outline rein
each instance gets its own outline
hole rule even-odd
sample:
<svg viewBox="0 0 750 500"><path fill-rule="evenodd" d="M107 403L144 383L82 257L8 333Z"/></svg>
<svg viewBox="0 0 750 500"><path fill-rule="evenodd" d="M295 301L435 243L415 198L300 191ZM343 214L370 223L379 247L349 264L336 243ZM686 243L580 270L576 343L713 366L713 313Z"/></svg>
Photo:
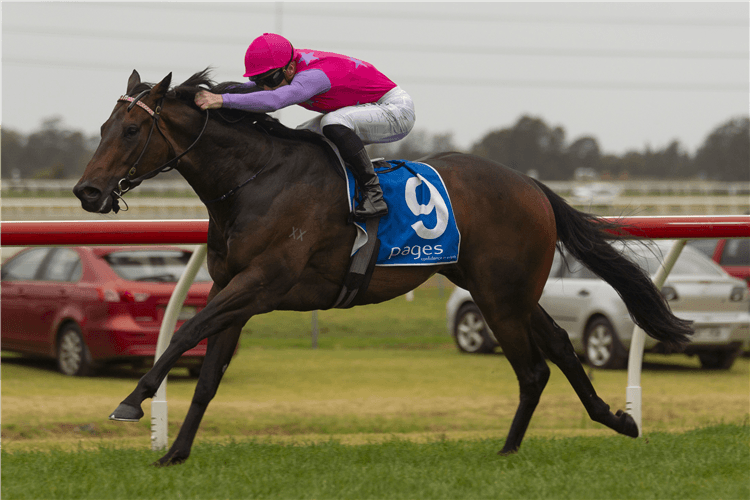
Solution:
<svg viewBox="0 0 750 500"><path fill-rule="evenodd" d="M232 189L223 195L214 199L208 200L203 200L201 197L201 201L206 205L226 200L242 188L257 178L257 176L261 174L269 164L274 155L274 143L271 141L271 154L263 166L254 174L249 178ZM260 126L257 126L257 122L253 122L259 129L267 134L268 132ZM222 118L229 123L235 123L243 119L244 117L234 122L230 122L222 116Z"/></svg>
<svg viewBox="0 0 750 500"><path fill-rule="evenodd" d="M257 176L261 174L270 162L274 155L274 147L272 142L271 154L265 164L254 174L249 178L240 184L223 195L214 199L210 200L203 200L201 197L201 201L206 205L214 203L223 201L230 197L246 185L255 180Z"/></svg>
<svg viewBox="0 0 750 500"><path fill-rule="evenodd" d="M192 150L205 132L209 119L209 111L206 109L206 117L201 131L193 143L181 153L157 168L136 178L137 168L151 140L155 128L165 140L172 151L176 153L175 149L164 134L159 125L159 122L164 96L158 101L155 110L153 110L140 100L151 91L147 89L135 97L123 95L117 101L131 102L127 109L128 112L136 105L150 114L153 119L146 142L138 158L128 172L127 176L122 178L118 183L118 189L112 192L113 204L112 210L117 214L120 210L118 198L122 200L128 210L127 204L122 197L125 193L137 186L145 180L153 177L161 173L169 171L176 167L182 157Z"/></svg>

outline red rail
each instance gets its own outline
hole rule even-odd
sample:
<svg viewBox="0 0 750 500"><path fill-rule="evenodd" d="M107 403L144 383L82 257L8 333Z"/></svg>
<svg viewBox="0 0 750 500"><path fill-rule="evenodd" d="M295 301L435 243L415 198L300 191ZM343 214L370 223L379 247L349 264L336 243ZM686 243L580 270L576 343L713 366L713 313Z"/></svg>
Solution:
<svg viewBox="0 0 750 500"><path fill-rule="evenodd" d="M208 220L129 220L43 221L17 221L0 223L0 243L5 246L62 245L159 244L201 244L207 242Z"/></svg>
<svg viewBox="0 0 750 500"><path fill-rule="evenodd" d="M167 244L199 244L207 242L208 219L159 220L29 221L10 221L0 223L0 243L5 246L64 245ZM745 215L739 216L649 216L614 218L604 218L624 225L625 231L634 237L655 239L698 238L727 238L750 237L750 216Z"/></svg>
<svg viewBox="0 0 750 500"><path fill-rule="evenodd" d="M674 239L683 238L687 239L710 238L731 238L750 237L750 215L724 215L722 216L649 216L616 218L612 217L604 218L623 225L623 229L632 236L639 238L662 239Z"/></svg>

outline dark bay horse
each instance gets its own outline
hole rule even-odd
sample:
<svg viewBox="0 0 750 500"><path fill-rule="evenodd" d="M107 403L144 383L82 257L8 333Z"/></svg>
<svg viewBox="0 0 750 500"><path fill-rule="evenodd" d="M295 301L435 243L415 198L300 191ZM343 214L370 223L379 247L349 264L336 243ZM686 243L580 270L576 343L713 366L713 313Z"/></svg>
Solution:
<svg viewBox="0 0 750 500"><path fill-rule="evenodd" d="M214 282L207 306L177 331L165 353L110 416L113 420L136 421L144 415L140 404L152 396L181 354L208 337L208 350L187 416L173 445L157 464L181 463L187 459L198 427L229 363L244 324L253 316L275 310L308 311L331 308L346 276L356 230L350 223L343 178L336 172L328 148L313 134L288 129L267 115L224 110L200 111L194 103L195 93L204 88L225 92L232 84L213 85L206 70L196 74L182 84L170 89L171 74L157 84L145 84L135 70L128 81L127 90L101 129L101 143L73 191L88 212L107 213L118 208L121 195L149 177L174 166L205 203L209 214L208 267ZM440 153L421 159L439 171L449 191L462 239L458 263L420 267L376 267L367 292L357 297L354 305L376 304L409 292L437 272L471 293L517 375L521 400L500 454L517 451L550 373L545 357L561 368L592 419L622 434L637 438L638 428L630 415L619 410L614 415L595 392L566 334L538 304L558 242L620 293L637 325L668 346L679 346L688 340L690 324L675 317L648 276L609 245L617 226L575 210L543 184L492 161L461 153Z"/></svg>

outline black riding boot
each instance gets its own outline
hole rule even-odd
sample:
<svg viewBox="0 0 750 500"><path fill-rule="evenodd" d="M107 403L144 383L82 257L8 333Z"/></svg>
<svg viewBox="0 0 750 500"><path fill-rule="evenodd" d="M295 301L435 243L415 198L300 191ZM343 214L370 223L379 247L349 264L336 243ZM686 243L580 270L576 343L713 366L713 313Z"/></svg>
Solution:
<svg viewBox="0 0 750 500"><path fill-rule="evenodd" d="M379 181L371 161L360 138L349 128L339 124L323 126L323 134L337 146L342 158L352 168L355 179L363 195L363 200L356 208L354 212L355 219L359 220L387 215L388 210Z"/></svg>
<svg viewBox="0 0 750 500"><path fill-rule="evenodd" d="M354 157L349 159L349 163L353 170L354 175L362 191L362 201L355 209L355 219L364 219L383 216L388 213L388 208L383 198L383 192L371 161L364 147Z"/></svg>

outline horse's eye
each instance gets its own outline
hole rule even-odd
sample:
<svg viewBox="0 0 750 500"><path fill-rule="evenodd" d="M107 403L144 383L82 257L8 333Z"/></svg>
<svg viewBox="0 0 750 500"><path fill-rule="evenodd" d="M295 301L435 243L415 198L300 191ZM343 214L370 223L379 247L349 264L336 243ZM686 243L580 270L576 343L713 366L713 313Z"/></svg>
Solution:
<svg viewBox="0 0 750 500"><path fill-rule="evenodd" d="M125 137L131 138L137 135L139 130L138 126L133 125L126 127L124 134Z"/></svg>

